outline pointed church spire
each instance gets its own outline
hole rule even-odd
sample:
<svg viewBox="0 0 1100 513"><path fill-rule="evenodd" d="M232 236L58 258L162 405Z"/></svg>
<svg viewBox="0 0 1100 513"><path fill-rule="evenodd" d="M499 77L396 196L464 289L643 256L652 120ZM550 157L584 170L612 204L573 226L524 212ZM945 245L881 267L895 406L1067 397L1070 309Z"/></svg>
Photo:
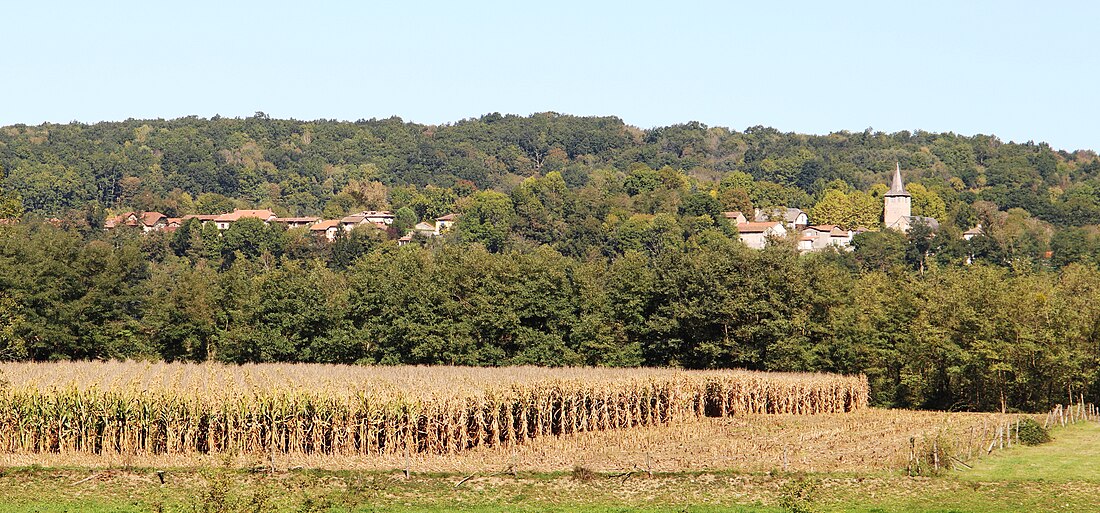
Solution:
<svg viewBox="0 0 1100 513"><path fill-rule="evenodd" d="M900 163L896 163L896 168L889 191L884 195L887 197L894 197L898 196L909 197L910 195L905 189L900 170Z"/></svg>

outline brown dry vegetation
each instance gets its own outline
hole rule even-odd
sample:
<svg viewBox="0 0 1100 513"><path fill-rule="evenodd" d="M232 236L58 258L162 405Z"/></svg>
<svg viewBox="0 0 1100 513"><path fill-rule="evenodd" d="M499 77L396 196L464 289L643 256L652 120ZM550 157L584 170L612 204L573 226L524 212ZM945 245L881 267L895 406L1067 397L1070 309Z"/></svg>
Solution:
<svg viewBox="0 0 1100 513"><path fill-rule="evenodd" d="M862 410L867 406L867 384L865 378L820 374L791 374L738 371L683 371L667 369L584 369L320 366L316 365L260 365L239 367L180 364L70 362L45 364L3 364L0 368L11 383L0 394L0 452L11 454L92 455L105 458L190 457L211 454L235 454L268 458L377 460L459 454L472 449L497 447L517 453L530 439L609 430L629 435L635 428L684 423L712 416L775 414L831 414Z"/></svg>
<svg viewBox="0 0 1100 513"><path fill-rule="evenodd" d="M568 471L578 466L600 472L663 472L731 470L745 472L784 470L792 472L895 472L906 468L911 437L920 448L926 448L933 438L948 443L951 452L967 462L979 457L995 435L996 426L1018 416L981 413L957 413L870 409L852 413L809 416L753 414L726 418L694 418L664 425L581 433L537 439L524 444L477 448L453 454L386 454L351 456L318 454L240 455L232 459L235 465L249 467L348 469L379 471L408 470L415 473L431 472L493 474L507 471L528 472ZM224 464L223 455L199 454L143 454L0 454L0 464L14 466L29 465L99 467L210 467Z"/></svg>
<svg viewBox="0 0 1100 513"><path fill-rule="evenodd" d="M577 465L601 471L631 470L665 472L712 470L818 472L895 471L906 467L912 437L919 452L936 439L948 445L948 450L965 460L978 456L977 446L989 443L998 425L1017 417L1013 415L866 409L854 413L810 416L790 415L750 415L721 418L700 418L668 425L642 427L625 432L591 432L544 440L521 448L512 455L501 449L491 448L472 451L467 455L475 467L480 455L482 461L517 461L521 468L535 470L564 470Z"/></svg>

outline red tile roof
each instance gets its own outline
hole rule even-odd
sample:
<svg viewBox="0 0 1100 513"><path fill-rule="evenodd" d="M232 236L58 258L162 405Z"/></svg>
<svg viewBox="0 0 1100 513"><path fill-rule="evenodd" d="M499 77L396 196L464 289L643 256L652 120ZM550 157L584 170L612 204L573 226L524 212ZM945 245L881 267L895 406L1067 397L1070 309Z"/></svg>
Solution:
<svg viewBox="0 0 1100 513"><path fill-rule="evenodd" d="M184 221L192 218L197 219L201 221L213 221L219 218L221 216L218 214L201 214L197 215L187 215L180 218Z"/></svg>
<svg viewBox="0 0 1100 513"><path fill-rule="evenodd" d="M155 225L162 220L167 220L167 216L159 212L144 212L141 217L142 217L142 222L147 226L151 227Z"/></svg>
<svg viewBox="0 0 1100 513"><path fill-rule="evenodd" d="M776 221L771 222L748 222L737 225L737 228L740 233L762 233L783 223Z"/></svg>
<svg viewBox="0 0 1100 513"><path fill-rule="evenodd" d="M236 209L231 213L223 214L217 217L214 221L221 222L234 222L242 218L257 218L265 221L276 217L274 213L270 209L254 210L246 210Z"/></svg>
<svg viewBox="0 0 1100 513"><path fill-rule="evenodd" d="M112 218L105 220L105 228L113 228L119 226L128 226L135 227L141 224L147 227L153 227L162 219L167 219L167 216L161 213L153 211L149 212L137 212L131 211Z"/></svg>
<svg viewBox="0 0 1100 513"><path fill-rule="evenodd" d="M311 231L326 231L331 228L337 227L341 224L341 220L326 220L313 224L310 228Z"/></svg>

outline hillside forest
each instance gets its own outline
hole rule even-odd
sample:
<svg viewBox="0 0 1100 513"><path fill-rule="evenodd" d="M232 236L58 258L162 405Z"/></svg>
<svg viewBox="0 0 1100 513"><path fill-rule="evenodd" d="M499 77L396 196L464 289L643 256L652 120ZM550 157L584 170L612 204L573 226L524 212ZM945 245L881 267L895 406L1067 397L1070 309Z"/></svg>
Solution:
<svg viewBox="0 0 1100 513"><path fill-rule="evenodd" d="M1062 151L1045 144L1004 142L993 136L921 132L840 132L815 137L756 126L740 131L694 123L640 130L612 117L488 115L444 125L422 125L395 118L352 122L279 120L260 113L248 118L196 118L0 127L0 360L112 359L391 364L656 366L865 373L875 405L960 410L1038 410L1071 397L1100 395L1100 162L1092 150ZM106 218L128 211L158 211L173 217L227 212L237 208L269 208L283 216L341 217L362 210L393 210L396 219L391 230L358 229L330 240L245 218L223 231L191 221L174 231L104 230ZM813 223L871 230L854 237L853 249L800 254L792 241L776 240L763 250L747 249L722 213L777 206L802 208ZM939 220L938 232L919 225L907 234L882 228L882 197L895 164L903 169L915 214ZM460 220L446 235L399 246L395 240L413 225L455 212ZM965 241L960 233L980 224L982 234Z"/></svg>

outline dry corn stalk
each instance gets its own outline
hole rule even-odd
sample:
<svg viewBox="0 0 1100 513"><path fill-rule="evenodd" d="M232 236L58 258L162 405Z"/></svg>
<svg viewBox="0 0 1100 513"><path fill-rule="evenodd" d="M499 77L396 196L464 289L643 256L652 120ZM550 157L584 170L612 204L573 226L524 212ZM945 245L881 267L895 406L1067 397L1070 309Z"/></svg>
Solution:
<svg viewBox="0 0 1100 513"><path fill-rule="evenodd" d="M586 369L422 367L362 367L306 365L263 365L230 367L217 364L69 363L0 365L13 384L0 392L0 451L11 453L158 454L230 453L367 455L417 453L445 454L483 445L519 444L534 437L638 426L658 425L696 416L733 416L754 413L814 414L851 412L867 407L868 393L866 377L823 374L765 373L733 370L685 371L666 369Z"/></svg>

